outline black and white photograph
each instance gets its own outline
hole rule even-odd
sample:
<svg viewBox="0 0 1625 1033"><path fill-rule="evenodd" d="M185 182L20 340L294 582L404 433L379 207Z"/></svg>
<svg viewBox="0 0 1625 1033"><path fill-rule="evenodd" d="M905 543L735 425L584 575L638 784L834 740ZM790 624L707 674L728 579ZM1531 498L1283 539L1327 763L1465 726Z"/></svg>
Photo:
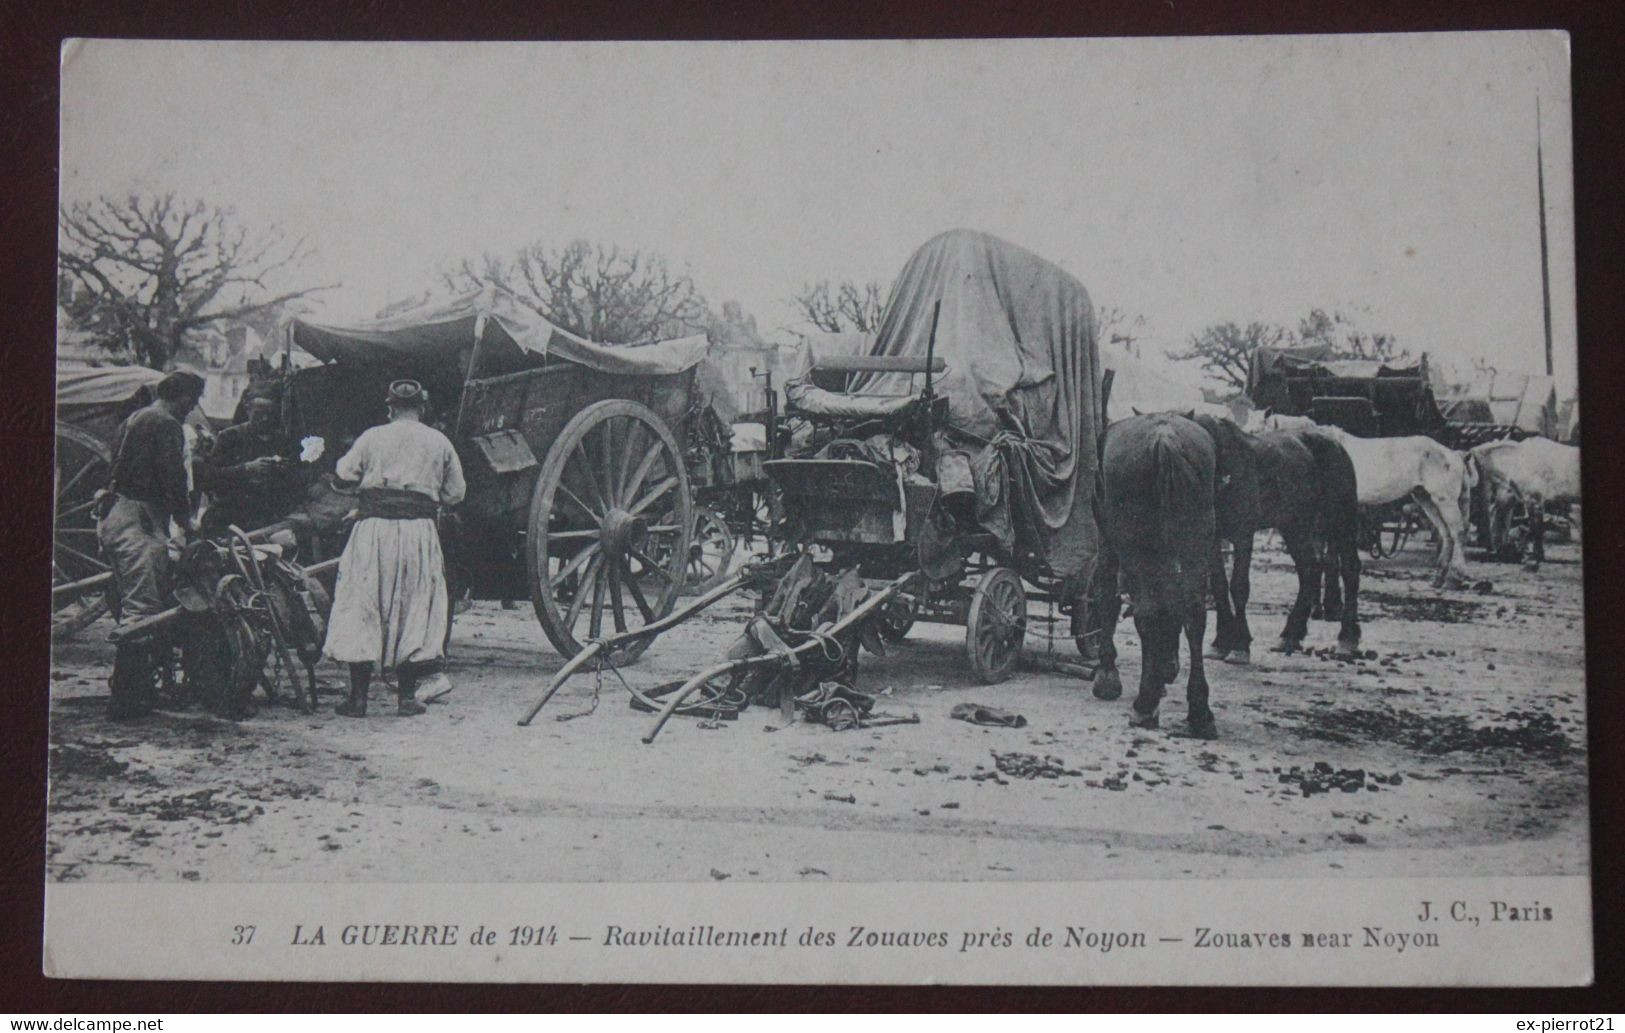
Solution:
<svg viewBox="0 0 1625 1033"><path fill-rule="evenodd" d="M1568 38L1559 32L1363 36L736 43L311 43L67 40L62 49L46 955L55 974L120 977L909 982L1587 982L1591 969L1583 551ZM529 908L456 903L548 886ZM130 908L107 939L93 919Z"/></svg>

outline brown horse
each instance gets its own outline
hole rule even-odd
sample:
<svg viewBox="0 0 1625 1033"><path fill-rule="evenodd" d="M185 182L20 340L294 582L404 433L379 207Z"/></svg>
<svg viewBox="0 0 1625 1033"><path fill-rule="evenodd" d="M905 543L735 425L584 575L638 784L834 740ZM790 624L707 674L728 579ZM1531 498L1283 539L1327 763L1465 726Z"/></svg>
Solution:
<svg viewBox="0 0 1625 1033"><path fill-rule="evenodd" d="M1212 437L1190 419L1170 412L1129 418L1109 425L1104 436L1100 514L1106 561L1101 666L1095 677L1094 695L1113 700L1122 694L1112 636L1118 613L1117 570L1121 569L1143 648L1139 692L1133 706L1134 727L1157 727L1163 687L1177 673L1180 631L1184 632L1190 651L1186 721L1189 734L1209 740L1217 736L1203 664L1201 643L1205 631L1208 566L1215 539L1215 449Z"/></svg>
<svg viewBox="0 0 1625 1033"><path fill-rule="evenodd" d="M1359 575L1357 482L1352 460L1337 439L1312 428L1250 434L1229 420L1200 415L1194 419L1213 439L1216 451L1217 485L1215 508L1217 537L1233 545L1233 569L1227 578L1217 540L1211 554L1212 589L1216 600L1217 632L1208 655L1241 665L1249 662L1252 636L1246 619L1253 535L1266 528L1278 530L1295 565L1299 588L1277 648L1288 653L1301 649L1311 613L1318 601L1322 573L1327 579L1327 619L1340 619L1338 651L1347 656L1357 649L1361 634L1358 618ZM1341 593L1333 590L1340 574Z"/></svg>

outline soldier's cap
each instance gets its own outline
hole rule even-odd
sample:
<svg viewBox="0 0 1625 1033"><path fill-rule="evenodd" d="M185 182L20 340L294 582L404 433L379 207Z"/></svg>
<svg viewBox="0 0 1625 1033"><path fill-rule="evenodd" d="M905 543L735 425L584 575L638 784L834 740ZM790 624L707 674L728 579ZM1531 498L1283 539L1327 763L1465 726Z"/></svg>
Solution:
<svg viewBox="0 0 1625 1033"><path fill-rule="evenodd" d="M168 374L159 381L155 388L156 397L168 400L198 399L205 391L205 380L200 376L187 370L177 370Z"/></svg>
<svg viewBox="0 0 1625 1033"><path fill-rule="evenodd" d="M427 406L429 399L428 391L418 382L410 379L400 379L392 382L389 386L386 404L390 406Z"/></svg>

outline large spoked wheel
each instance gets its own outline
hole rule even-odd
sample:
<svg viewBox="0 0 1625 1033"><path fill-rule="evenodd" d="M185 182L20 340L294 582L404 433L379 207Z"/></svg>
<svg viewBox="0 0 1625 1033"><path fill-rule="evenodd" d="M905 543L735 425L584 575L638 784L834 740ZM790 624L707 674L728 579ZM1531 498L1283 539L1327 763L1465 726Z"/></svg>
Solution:
<svg viewBox="0 0 1625 1033"><path fill-rule="evenodd" d="M526 546L533 607L547 637L564 656L574 655L587 643L616 632L635 630L669 614L682 587L689 560L693 510L689 482L678 444L660 417L636 401L613 399L596 403L579 412L562 430L542 465L532 499ZM645 638L616 651L608 659L626 663L649 645Z"/></svg>
<svg viewBox="0 0 1625 1033"><path fill-rule="evenodd" d="M974 588L967 620L967 654L975 676L984 684L996 684L1005 680L1013 670L1019 658L1024 641L1027 613L1025 592L1019 576L1009 568L997 567L983 574Z"/></svg>
<svg viewBox="0 0 1625 1033"><path fill-rule="evenodd" d="M112 457L107 445L94 436L70 424L58 423L56 427L54 544L52 559L53 588L107 573L111 567L99 554L93 496L107 484ZM70 636L96 620L108 609L105 591L101 589L53 601L52 638Z"/></svg>
<svg viewBox="0 0 1625 1033"><path fill-rule="evenodd" d="M738 544L724 518L708 506L701 506L696 509L688 551L689 560L685 575L685 593L701 594L722 583L726 578Z"/></svg>

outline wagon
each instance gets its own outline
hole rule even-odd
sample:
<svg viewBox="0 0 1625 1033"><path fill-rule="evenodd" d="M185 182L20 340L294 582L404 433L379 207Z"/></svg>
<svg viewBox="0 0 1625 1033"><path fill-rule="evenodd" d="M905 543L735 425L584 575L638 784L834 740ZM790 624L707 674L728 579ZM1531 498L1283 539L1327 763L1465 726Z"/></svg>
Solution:
<svg viewBox="0 0 1625 1033"><path fill-rule="evenodd" d="M152 400L152 390L163 374L140 366L86 367L63 366L58 369L52 570L53 590L53 637L70 635L93 622L108 609L106 591L111 581L110 568L98 549L94 508L96 493L108 485L115 434L125 417Z"/></svg>
<svg viewBox="0 0 1625 1033"><path fill-rule="evenodd" d="M782 707L855 717L853 678L860 643L871 650L903 639L917 620L964 626L967 667L988 685L1008 678L1022 654L1035 601L1071 620L1067 635L1088 653L1091 604L1100 592L1101 546L1093 515L1104 404L1092 305L1079 281L1036 255L985 234L956 230L931 239L904 266L874 338L857 354L818 356L784 389L784 428L770 427L769 440L789 445L761 466L780 494L782 514L773 526L779 552L738 573L650 632L662 631L738 587L757 586L763 597L732 658L657 692L631 689L636 704L660 710L648 743L671 715L701 698L701 712L714 713L736 700L771 695ZM588 662L584 653L563 667L520 723L529 723L564 681Z"/></svg>
<svg viewBox="0 0 1625 1033"><path fill-rule="evenodd" d="M1368 438L1422 435L1450 445L1452 430L1432 390L1426 356L1409 366L1393 366L1374 360L1333 358L1330 348L1319 346L1256 349L1250 361L1246 392L1255 407L1286 415L1307 416L1322 424L1339 427L1351 435ZM1394 555L1405 547L1413 535L1429 526L1415 505L1405 500L1384 505L1361 507L1361 546L1376 559Z"/></svg>
<svg viewBox="0 0 1625 1033"><path fill-rule="evenodd" d="M504 290L488 288L437 306L418 308L362 324L339 327L301 319L289 323L287 342L322 360L321 364L287 372L285 416L291 436L323 438L326 462L336 461L363 430L386 420L384 401L389 381L408 377L423 382L431 398L430 423L446 433L457 449L468 483L467 498L441 526L453 599L530 600L547 639L566 657L608 633L635 630L668 614L684 582L692 528L693 498L682 438L694 377L707 345L703 335L623 347L597 344L554 326ZM615 654L629 660L648 644L636 638Z"/></svg>

